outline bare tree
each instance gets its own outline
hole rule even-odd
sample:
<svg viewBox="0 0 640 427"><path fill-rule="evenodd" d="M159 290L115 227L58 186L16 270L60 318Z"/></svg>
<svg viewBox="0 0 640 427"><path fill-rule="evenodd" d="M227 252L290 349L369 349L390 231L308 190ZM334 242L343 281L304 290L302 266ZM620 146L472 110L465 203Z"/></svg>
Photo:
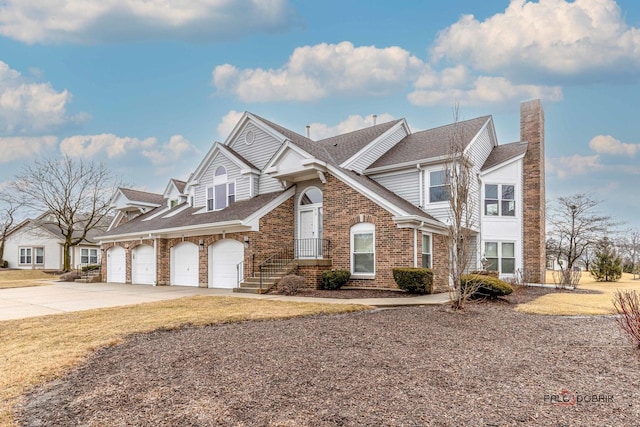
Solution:
<svg viewBox="0 0 640 427"><path fill-rule="evenodd" d="M547 255L555 258L561 269L561 285L576 285L572 283L573 272L581 259L586 256L599 240L611 232L617 224L608 216L600 214L596 209L600 203L584 193L560 197L551 205L551 214L548 221L549 227L548 236Z"/></svg>
<svg viewBox="0 0 640 427"><path fill-rule="evenodd" d="M24 205L24 201L15 196L13 192L8 189L10 188L7 186L0 188L0 266L4 259L5 241L11 229L16 223L18 213Z"/></svg>
<svg viewBox="0 0 640 427"><path fill-rule="evenodd" d="M463 286L462 276L468 269L471 256L471 251L476 249L470 246L474 221L473 214L476 210L475 199L472 195L474 187L472 180L473 176L471 163L464 151L465 147L464 135L459 124L459 111L457 105L454 109L454 124L449 139L449 149L446 175L449 180L447 188L450 211L448 227L449 265L449 272L451 283L451 294L452 308L456 310L464 310L466 302L477 289L473 285Z"/></svg>
<svg viewBox="0 0 640 427"><path fill-rule="evenodd" d="M619 246L623 253L625 260L625 264L629 264L629 272L636 272L639 266L638 265L640 254L640 230L636 229L633 229L626 232L624 236L620 239Z"/></svg>
<svg viewBox="0 0 640 427"><path fill-rule="evenodd" d="M112 195L121 183L103 164L81 159L77 160L67 156L57 159L37 160L23 168L16 181L15 186L26 198L28 207L50 214L51 223L58 227L64 239L63 269L68 272L71 268L70 248L81 244L87 236L88 232L103 222L109 211L109 202Z"/></svg>

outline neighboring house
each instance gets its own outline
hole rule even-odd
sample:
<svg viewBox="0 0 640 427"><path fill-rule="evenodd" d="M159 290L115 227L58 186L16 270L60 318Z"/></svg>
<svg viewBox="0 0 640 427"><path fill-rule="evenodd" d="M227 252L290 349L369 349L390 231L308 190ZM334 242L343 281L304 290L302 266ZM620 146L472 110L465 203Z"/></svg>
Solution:
<svg viewBox="0 0 640 427"><path fill-rule="evenodd" d="M26 219L11 230L6 238L4 256L9 268L26 269L41 269L58 271L63 269L64 238L53 217L46 213L34 219ZM101 264L101 255L100 244L95 238L96 234L102 234L106 230L96 228L88 233L87 238L79 245L70 248L71 262L72 268L77 268L82 265L95 264Z"/></svg>
<svg viewBox="0 0 640 427"><path fill-rule="evenodd" d="M323 269L346 269L352 272L349 287L397 288L392 275L393 267L422 266L433 268L436 291L448 290L448 261L447 224L449 216L447 163L452 137L461 138L472 167L473 238L467 244L472 247L471 269L480 269L483 262L506 278L520 272L533 282L543 281L545 268L544 115L540 101L531 101L521 104L521 142L498 145L491 115L414 133L403 118L334 137L315 141L251 113L245 113L223 144L216 141L186 182L171 180L162 195L121 188L114 196L112 206L118 213L109 230L100 237L103 251L103 279L112 282L235 288L241 280L248 287L251 275L272 266L275 260L292 259L309 286L316 286Z"/></svg>

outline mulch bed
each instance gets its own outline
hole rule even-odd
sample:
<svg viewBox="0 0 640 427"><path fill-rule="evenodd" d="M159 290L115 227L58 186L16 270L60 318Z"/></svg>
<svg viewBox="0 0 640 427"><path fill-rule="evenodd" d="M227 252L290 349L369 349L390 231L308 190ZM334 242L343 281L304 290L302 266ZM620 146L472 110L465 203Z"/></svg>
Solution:
<svg viewBox="0 0 640 427"><path fill-rule="evenodd" d="M54 425L218 426L441 426L636 425L640 416L640 356L624 338L612 317L567 317L528 315L514 311L515 304L554 290L527 287L498 302L473 302L465 313L451 313L447 306L432 306L385 309L342 315L313 317L276 321L250 322L133 335L125 344L97 351L82 366L67 375L32 392L16 416L25 426Z"/></svg>
<svg viewBox="0 0 640 427"><path fill-rule="evenodd" d="M411 294L401 290L396 291L394 290L359 289L346 289L333 290L305 289L296 293L295 296L321 298L353 299L374 298L398 298L415 297L415 294ZM278 292L270 292L276 294Z"/></svg>

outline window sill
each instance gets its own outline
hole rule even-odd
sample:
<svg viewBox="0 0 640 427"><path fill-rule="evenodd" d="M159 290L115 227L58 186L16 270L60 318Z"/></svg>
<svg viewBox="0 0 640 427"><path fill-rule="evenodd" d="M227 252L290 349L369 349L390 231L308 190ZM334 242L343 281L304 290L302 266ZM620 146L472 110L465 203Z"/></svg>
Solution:
<svg viewBox="0 0 640 427"><path fill-rule="evenodd" d="M351 274L350 279L358 279L373 280L376 278L375 274L370 274L356 273L352 273L352 276Z"/></svg>

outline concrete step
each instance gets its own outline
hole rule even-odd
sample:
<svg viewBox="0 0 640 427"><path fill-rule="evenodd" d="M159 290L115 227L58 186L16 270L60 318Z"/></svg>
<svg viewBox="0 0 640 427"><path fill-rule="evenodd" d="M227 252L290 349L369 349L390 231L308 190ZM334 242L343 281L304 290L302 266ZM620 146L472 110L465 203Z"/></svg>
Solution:
<svg viewBox="0 0 640 427"><path fill-rule="evenodd" d="M233 292L239 293L243 293L262 294L267 293L269 289L263 288L264 289L254 288L245 288L241 287L239 288L235 288L234 287Z"/></svg>

